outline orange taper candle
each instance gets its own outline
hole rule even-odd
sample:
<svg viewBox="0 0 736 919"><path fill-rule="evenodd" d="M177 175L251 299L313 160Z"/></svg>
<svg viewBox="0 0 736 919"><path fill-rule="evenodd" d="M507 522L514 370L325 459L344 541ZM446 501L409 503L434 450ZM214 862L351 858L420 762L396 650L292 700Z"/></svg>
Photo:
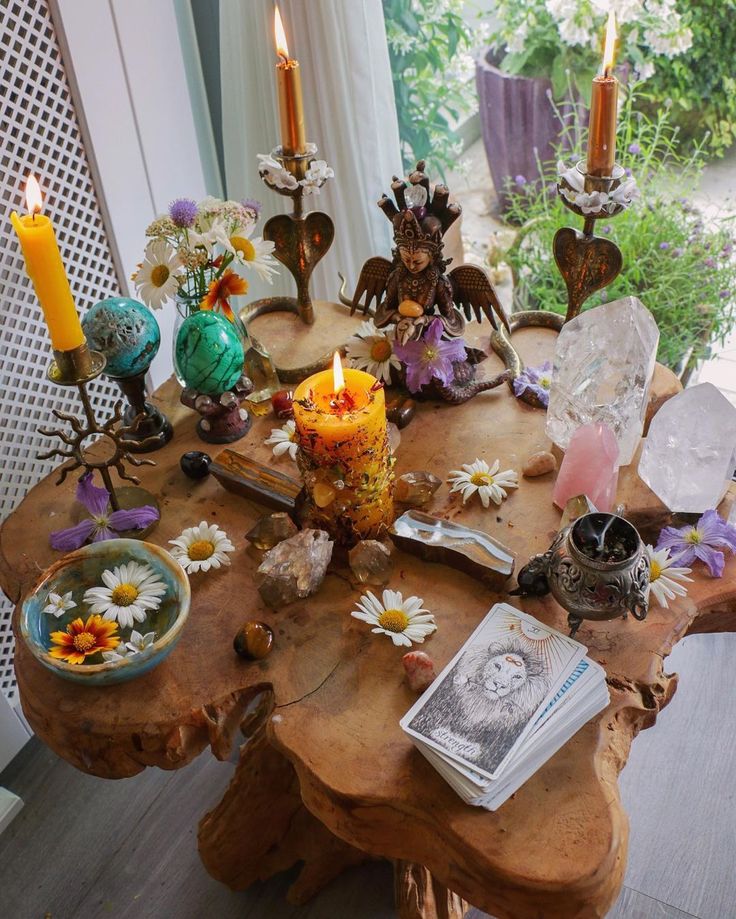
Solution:
<svg viewBox="0 0 736 919"><path fill-rule="evenodd" d="M618 95L618 81L612 72L613 66L616 35L615 15L611 9L608 19L602 72L593 79L589 129L589 135L586 172L590 175L600 177L611 176L615 162L616 142L616 130Z"/></svg>
<svg viewBox="0 0 736 919"><path fill-rule="evenodd" d="M297 60L290 58L283 24L278 7L276 5L274 16L274 29L277 53L280 59L276 67L280 118L282 151L285 155L300 155L306 152L306 135L305 131L300 66Z"/></svg>
<svg viewBox="0 0 736 919"><path fill-rule="evenodd" d="M383 385L370 374L354 369L343 370L337 352L332 369L315 374L300 384L294 394L293 406L298 450L297 459L310 500L310 516L314 525L327 530L339 544L351 545L360 539L375 538L393 522L393 460L389 445Z"/></svg>
<svg viewBox="0 0 736 919"><path fill-rule="evenodd" d="M29 214L21 217L15 211L11 215L11 220L20 241L28 275L32 281L48 327L53 349L57 351L69 351L82 345L85 340L55 236L51 220L41 213L42 197L40 187L32 173L28 178L26 186L26 198Z"/></svg>

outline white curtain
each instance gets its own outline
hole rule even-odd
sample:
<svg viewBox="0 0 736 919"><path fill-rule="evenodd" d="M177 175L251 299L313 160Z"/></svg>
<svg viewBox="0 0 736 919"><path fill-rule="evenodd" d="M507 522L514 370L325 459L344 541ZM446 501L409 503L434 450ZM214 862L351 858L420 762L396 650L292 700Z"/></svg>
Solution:
<svg viewBox="0 0 736 919"><path fill-rule="evenodd" d="M319 154L336 172L319 193L306 199L308 210L324 210L335 222L335 242L312 276L312 298L337 300L339 270L344 273L351 293L364 260L374 254L389 255L391 243L390 223L375 205L383 190L388 192L392 174L401 174L399 137L381 0L279 0L291 56L300 61L304 100L307 139L319 146ZM273 0L221 0L220 31L226 193L231 198L253 197L263 202L263 219L287 209L289 200L267 189L258 177L256 154L269 152L280 142L275 72L276 58L273 34ZM250 290L252 298L296 292L285 267L272 286L253 282Z"/></svg>

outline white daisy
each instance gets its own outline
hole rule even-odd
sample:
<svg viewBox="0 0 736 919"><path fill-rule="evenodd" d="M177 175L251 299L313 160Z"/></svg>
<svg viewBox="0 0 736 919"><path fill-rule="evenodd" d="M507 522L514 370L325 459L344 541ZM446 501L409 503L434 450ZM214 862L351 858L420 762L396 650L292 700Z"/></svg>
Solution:
<svg viewBox="0 0 736 919"><path fill-rule="evenodd" d="M170 544L174 547L171 551L172 556L177 559L187 573L195 573L199 571L207 571L211 568L218 568L231 564L227 554L233 552L235 548L225 532L216 524L209 524L202 520L198 526L186 528L177 539L170 540Z"/></svg>
<svg viewBox="0 0 736 919"><path fill-rule="evenodd" d="M351 616L375 626L371 632L385 634L390 637L395 645L411 647L412 642L420 643L437 628L432 614L427 610L422 608L423 600L414 596L408 597L405 602L400 592L387 589L382 592L382 602L369 590L357 603L359 609L351 612Z"/></svg>
<svg viewBox="0 0 736 919"><path fill-rule="evenodd" d="M129 641L125 642L125 647L130 654L134 654L139 653L145 650L153 644L156 634L152 631L143 635L136 630L132 630Z"/></svg>
<svg viewBox="0 0 736 919"><path fill-rule="evenodd" d="M392 344L393 334L377 329L371 320L362 323L355 335L346 341L346 355L351 367L366 371L387 384L391 383L391 367L400 370L401 364L398 358L394 353Z"/></svg>
<svg viewBox="0 0 736 919"><path fill-rule="evenodd" d="M264 442L265 445L271 445L273 454L278 457L288 453L292 460L296 460L298 445L296 437L296 428L294 420L289 420L280 428L275 428L271 430L271 434Z"/></svg>
<svg viewBox="0 0 736 919"><path fill-rule="evenodd" d="M129 655L129 653L124 642L120 642L114 650L106 651L101 652L104 662L117 662L126 659Z"/></svg>
<svg viewBox="0 0 736 919"><path fill-rule="evenodd" d="M85 593L83 599L89 605L91 614L102 614L105 620L117 621L121 628L133 627L134 621L141 622L145 620L148 610L158 609L168 588L150 566L132 561L103 572L101 578L105 585L88 589Z"/></svg>
<svg viewBox="0 0 736 919"><path fill-rule="evenodd" d="M500 462L497 458L490 467L485 460L477 459L472 463L463 465L461 470L454 470L449 473L448 483L452 484L451 492L461 492L463 499L463 504L477 491L484 507L488 509L490 499L498 506L507 496L507 489L513 489L518 487L518 474L512 470L499 471Z"/></svg>
<svg viewBox="0 0 736 919"><path fill-rule="evenodd" d="M677 581L692 582L692 578L687 577L692 569L688 567L677 567L673 565L674 559L670 558L670 548L664 548L657 551L650 545L645 545L646 551L649 558L650 574L649 592L653 594L659 606L668 609L668 601L686 595L688 588Z"/></svg>
<svg viewBox="0 0 736 919"><path fill-rule="evenodd" d="M275 258L271 257L275 244L260 237L251 238L254 228L254 223L249 226L242 225L229 235L223 224L219 223L213 225L216 241L235 257L236 261L243 265L247 269L253 270L262 280L272 283L272 277L277 274Z"/></svg>
<svg viewBox="0 0 736 919"><path fill-rule="evenodd" d="M49 593L47 599L47 604L43 609L44 613L60 618L67 610L74 608L78 605L71 599L72 595L72 590L62 595L54 592Z"/></svg>
<svg viewBox="0 0 736 919"><path fill-rule="evenodd" d="M139 296L149 308L159 309L165 301L175 296L180 285L182 262L175 249L164 239L155 239L147 245L144 255L144 259L133 279Z"/></svg>

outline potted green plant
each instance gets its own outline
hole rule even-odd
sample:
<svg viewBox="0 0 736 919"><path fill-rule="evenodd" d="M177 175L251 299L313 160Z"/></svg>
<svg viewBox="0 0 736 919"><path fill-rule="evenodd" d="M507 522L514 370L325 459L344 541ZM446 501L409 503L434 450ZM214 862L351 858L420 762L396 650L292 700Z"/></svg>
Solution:
<svg viewBox="0 0 736 919"><path fill-rule="evenodd" d="M505 211L509 203L509 190L517 179L527 182L540 178L537 164L549 161L561 140L572 147L579 141L571 132L571 122L584 120L576 109L589 104L592 80L600 64L606 17L610 8L616 13L619 31L619 69L624 75L633 72L640 82L652 76L658 58L671 58L689 49L693 36L685 18L677 11L674 0L495 0L493 12L498 25L475 63L483 139L494 184ZM569 104L552 106L551 101L559 103L566 98Z"/></svg>

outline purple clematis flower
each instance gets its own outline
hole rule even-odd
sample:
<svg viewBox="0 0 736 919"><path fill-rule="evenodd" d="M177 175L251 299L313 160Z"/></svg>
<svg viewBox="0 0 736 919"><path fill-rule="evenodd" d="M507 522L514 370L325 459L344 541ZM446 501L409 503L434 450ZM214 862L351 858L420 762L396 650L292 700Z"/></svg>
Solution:
<svg viewBox="0 0 736 919"><path fill-rule="evenodd" d="M528 389L535 394L544 407L548 407L552 373L552 364L549 360L538 367L527 367L513 382L514 393L518 398Z"/></svg>
<svg viewBox="0 0 736 919"><path fill-rule="evenodd" d="M93 486L91 471L81 475L75 496L91 515L74 526L51 533L50 542L52 548L61 551L71 551L80 547L88 540L94 542L117 538L122 532L132 529L141 529L159 519L159 512L151 505L126 510L111 511L109 502L110 494L106 489Z"/></svg>
<svg viewBox="0 0 736 919"><path fill-rule="evenodd" d="M669 548L671 556L681 568L691 566L694 561L699 559L705 563L712 577L722 577L725 563L724 553L719 549L726 549L736 553L736 528L722 519L714 508L703 513L695 526L688 525L679 529L672 527L665 527L660 534L656 549Z"/></svg>
<svg viewBox="0 0 736 919"><path fill-rule="evenodd" d="M443 327L441 320L435 318L428 326L421 339L403 344L394 342L394 351L397 356L406 366L406 380L408 389L415 394L435 377L447 386L454 377L452 362L465 360L467 355L463 341L459 339L442 341Z"/></svg>

